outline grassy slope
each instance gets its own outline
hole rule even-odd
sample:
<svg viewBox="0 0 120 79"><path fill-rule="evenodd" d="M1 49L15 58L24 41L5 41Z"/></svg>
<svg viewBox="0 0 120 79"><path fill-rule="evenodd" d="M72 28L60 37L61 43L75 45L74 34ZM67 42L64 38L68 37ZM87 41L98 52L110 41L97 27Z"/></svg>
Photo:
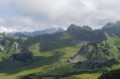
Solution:
<svg viewBox="0 0 120 79"><path fill-rule="evenodd" d="M66 60L74 54L72 53L77 53L79 50L81 46L82 45L77 45L72 47L68 47L57 49L47 52L40 52L39 49L39 44L37 43L29 47L30 51L34 52L34 54L35 58L33 59L38 60L33 63L34 64L28 65L21 67L17 68L19 67L14 67L14 66L10 69L9 68L7 69L7 66L5 71L4 69L3 73L1 70L0 77L0 78L9 79L22 75L26 75L28 74L40 72L45 73L51 70L51 67L57 68L67 65L66 61L68 61ZM55 52L58 51L60 52L56 54ZM17 64L20 65L22 64ZM8 69L9 69L9 72L8 70ZM11 73L13 74L10 74Z"/></svg>
<svg viewBox="0 0 120 79"><path fill-rule="evenodd" d="M80 49L81 45L72 46L68 46L62 47L64 42L61 44L60 45L62 46L55 49L47 51L40 51L41 48L40 47L41 43L37 43L39 42L35 40L32 41L34 42L29 42L27 43L32 43L27 45L27 46L30 51L33 52L34 58L34 59L38 61L34 61L31 65L27 65L18 67L18 65L22 65L19 62L17 66L12 65L14 66L7 65L5 70L0 71L0 78L5 79L9 79L14 78L21 75L25 75L33 73L35 73L39 72L44 74L45 73L56 74L65 73L71 71L77 71L78 69L73 70L72 68L71 70L71 66L73 66L66 63L66 62L73 54L77 53ZM78 78L84 79L84 77L92 77L93 79L97 77L97 75L94 77L93 75L95 74L85 74L81 75L74 75ZM120 41L116 38L112 38L107 41L110 42L111 46L113 46L114 42L113 40ZM61 42L63 38L66 38L66 42L68 38L70 38L68 34L68 37L61 37L59 43ZM113 48L112 51L114 51L118 52L118 48L116 51L116 46L114 50ZM58 43L54 41L51 43L57 44L58 44ZM51 67L54 67L55 70L52 71ZM45 42L44 40L41 42ZM46 45L47 47L47 43L45 43ZM10 68L6 68L8 67L10 66ZM117 56L116 54L115 56ZM52 39L51 40L52 42Z"/></svg>
<svg viewBox="0 0 120 79"><path fill-rule="evenodd" d="M96 79L102 74L100 73L95 73L91 74L86 74L76 75L64 78L62 79Z"/></svg>
<svg viewBox="0 0 120 79"><path fill-rule="evenodd" d="M12 63L12 64L8 61L10 60L4 61L2 63L2 57L7 58L8 55L8 59L11 55L11 53L2 53L4 52L0 53L1 58L0 56L0 60L1 62L0 64L5 67L4 68L3 70L1 67L0 72L0 78L9 79L22 75L25 75L33 73L40 72L44 73L49 71L50 69L51 71L51 67L58 68L56 67L60 67L68 64L66 62L68 58L69 58L80 49L81 45L65 47L60 47L59 48L58 44L60 44L60 46L64 46L66 42L64 42L69 40L69 35L66 35L66 33L63 33L63 35L59 35L59 38L53 35L54 36L50 38L52 39L48 41L52 41L50 42L48 42L44 41L45 40L43 39L47 40L47 38L42 39L41 38L36 40L34 39L33 39L29 41L28 42L29 45L27 45L28 49L32 52L34 57L33 57L35 61L32 62L32 64L27 63L25 63L30 65L24 65L24 64L20 62L16 63ZM43 48L42 49L46 50L46 48L49 49L50 46L47 45L49 45L49 43L53 47L51 49L55 47L53 46L54 45L58 45L56 47L58 47L58 48L52 50L46 51L39 51L41 50L40 46L41 48L41 42L38 42L41 40L42 42L42 43L44 42L44 45L43 43L42 45ZM53 40L57 40L58 38L58 41L57 42ZM9 38L10 41L13 38ZM46 46L48 47L46 47L44 46ZM62 36L64 37L61 37ZM52 45L51 44L53 44L53 45Z"/></svg>
<svg viewBox="0 0 120 79"><path fill-rule="evenodd" d="M112 55L118 60L119 60L118 57L119 59L118 55L119 57L119 50L116 46L119 46L120 40L119 42L119 38L112 38L107 35L108 39L106 42L98 43L98 47L100 48L101 47L102 49L106 49L105 46L101 46L101 43L102 44L107 45L105 44L109 44L109 46L113 49L109 49L109 51L114 52L116 52ZM87 74L75 75L68 77L63 78L65 79L97 79L100 75L102 73L97 73L95 74ZM75 70L75 71L79 71L79 69L75 69L77 70L70 68L72 67L69 68L68 66L67 68L59 69L57 69L51 72L49 72L49 76L51 74L62 74L60 73L64 74L63 73L71 72ZM105 68L109 70L112 69L120 68L120 65L115 65L110 68ZM118 45L115 46L116 42L117 42ZM103 54L103 52L100 53ZM81 68L80 70L82 70Z"/></svg>
<svg viewBox="0 0 120 79"><path fill-rule="evenodd" d="M98 79L98 77L102 74L100 73L97 73L93 74L87 74L75 75L68 77L63 78L65 79ZM108 38L107 42L109 45L109 47L110 45L112 49L109 51L115 52L117 53L113 55L115 56L113 57L118 58L118 55L120 53L118 49L117 50L116 46L114 46L116 42L114 41L117 41L119 45L119 42L120 44L119 38L115 37L117 38L112 38L110 37L106 34ZM120 65L115 65L110 68L107 69L109 70L116 69L120 69ZM120 59L118 59L118 60L119 60Z"/></svg>

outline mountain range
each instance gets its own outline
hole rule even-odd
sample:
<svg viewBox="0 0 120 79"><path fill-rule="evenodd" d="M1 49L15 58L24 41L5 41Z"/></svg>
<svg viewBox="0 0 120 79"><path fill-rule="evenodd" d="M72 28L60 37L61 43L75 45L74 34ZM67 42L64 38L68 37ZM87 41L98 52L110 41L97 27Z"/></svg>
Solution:
<svg viewBox="0 0 120 79"><path fill-rule="evenodd" d="M33 37L42 35L47 34L54 34L59 33L65 31L61 28L49 28L51 29L42 30L42 31L28 32L23 32L11 33L12 34L16 36L23 37L32 37L33 35Z"/></svg>
<svg viewBox="0 0 120 79"><path fill-rule="evenodd" d="M61 29L50 29L31 33L27 32L23 33L16 33L14 37L14 35L10 36L5 34L0 34L0 72L1 78L8 79L14 78L27 79L61 79L61 77L64 79L68 79L65 77L67 77L78 74L85 73L97 73L102 70L107 71L113 67L113 66L118 65L120 64L120 22L118 21L115 23L107 23L104 27L100 29L94 30L88 26L78 26L74 24L71 24L66 31L65 31ZM31 37L33 38L28 38ZM68 78L71 79L73 78Z"/></svg>

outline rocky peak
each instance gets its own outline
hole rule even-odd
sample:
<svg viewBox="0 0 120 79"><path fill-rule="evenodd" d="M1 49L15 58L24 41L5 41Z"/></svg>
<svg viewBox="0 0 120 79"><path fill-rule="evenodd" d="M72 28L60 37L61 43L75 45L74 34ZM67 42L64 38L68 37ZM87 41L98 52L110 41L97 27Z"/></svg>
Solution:
<svg viewBox="0 0 120 79"><path fill-rule="evenodd" d="M86 30L92 30L92 28L88 26L84 25L82 28Z"/></svg>
<svg viewBox="0 0 120 79"><path fill-rule="evenodd" d="M72 24L68 27L67 32L72 33L77 33L85 31L92 31L92 28L88 27L90 26L86 26L84 25L83 27L75 25L76 24Z"/></svg>
<svg viewBox="0 0 120 79"><path fill-rule="evenodd" d="M73 33L72 32L80 31L78 30L81 29L81 27L79 26L74 25L76 24L72 24L68 27L67 32Z"/></svg>
<svg viewBox="0 0 120 79"><path fill-rule="evenodd" d="M19 61L26 62L28 60L32 60L32 53L28 50L25 48L21 46L20 45L19 43L15 42L13 42L12 47L13 52L12 50L13 53L11 57L11 62L15 61Z"/></svg>
<svg viewBox="0 0 120 79"><path fill-rule="evenodd" d="M77 26L73 24L71 24L70 27L69 26L66 32L68 32L72 37L73 35L73 38L72 43L76 43L89 42L100 42L106 40L107 40L107 38L105 34L104 35L104 31L100 30L91 30L93 29L88 26L82 26L84 27Z"/></svg>

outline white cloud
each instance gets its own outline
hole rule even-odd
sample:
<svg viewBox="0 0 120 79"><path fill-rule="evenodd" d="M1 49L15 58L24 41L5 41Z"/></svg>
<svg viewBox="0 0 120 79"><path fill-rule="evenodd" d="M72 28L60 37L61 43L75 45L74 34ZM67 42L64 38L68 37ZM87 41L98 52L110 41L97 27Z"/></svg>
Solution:
<svg viewBox="0 0 120 79"><path fill-rule="evenodd" d="M0 33L5 32L9 33L12 32L17 32L17 30L15 29L9 28L2 26L0 26Z"/></svg>
<svg viewBox="0 0 120 79"><path fill-rule="evenodd" d="M6 20L8 23L8 25L15 26L26 26L24 27L29 26L39 26L39 22L33 20L33 19L29 17L17 16L19 17L6 18Z"/></svg>
<svg viewBox="0 0 120 79"><path fill-rule="evenodd" d="M12 16L14 17L1 18L0 19L0 23L1 25L10 26L23 26L21 27L25 26L23 27L29 27L33 26L36 27L40 27L38 26L43 24L40 24L40 22L36 20L32 19L34 18L23 16L14 16L16 17Z"/></svg>
<svg viewBox="0 0 120 79"><path fill-rule="evenodd" d="M27 14L33 16L33 17L38 19L42 22L44 22L51 26L54 25L58 26L58 27L67 25L67 26L71 23L75 23L80 25L80 24L84 25L82 24L90 25L94 25L93 29L94 28L99 28L94 26L99 26L104 24L109 21L114 20L119 20L120 17L117 17L116 18L116 13L119 16L119 14L118 14L120 11L117 11L120 9L114 9L120 7L119 2L120 4L120 1L118 0L86 0L18 0L16 3L17 8L20 8L18 9L24 13L22 14ZM98 22L101 23L103 24L97 24ZM115 5L116 5L116 7L112 6ZM27 4L25 4L22 3L26 3ZM23 5L22 5L20 4L24 4ZM98 21L103 21L101 22Z"/></svg>
<svg viewBox="0 0 120 79"><path fill-rule="evenodd" d="M9 17L7 18L0 19L0 23L8 27L13 26L24 28L22 27L33 27L30 29L34 30L35 27L45 28L52 27L59 27L64 28L68 27L71 23L74 23L78 25L89 25L93 28L95 29L97 28L101 28L106 22L120 20L120 16L119 15L120 11L119 6L120 8L120 0L4 0L3 4L8 6L13 5L16 12L15 16L17 17L6 15ZM2 4L2 0L0 0L0 1Z"/></svg>

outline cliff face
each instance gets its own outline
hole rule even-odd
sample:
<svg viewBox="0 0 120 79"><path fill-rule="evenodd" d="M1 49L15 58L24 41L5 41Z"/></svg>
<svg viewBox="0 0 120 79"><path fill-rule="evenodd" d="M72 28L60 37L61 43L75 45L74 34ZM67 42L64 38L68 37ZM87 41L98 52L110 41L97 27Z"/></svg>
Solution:
<svg viewBox="0 0 120 79"><path fill-rule="evenodd" d="M119 48L120 42L117 38L117 41L115 38L114 40L111 38L110 38L106 41L93 43L93 42L86 44L81 47L79 52L75 55L69 59L70 63L74 63L77 64L77 67L81 67L83 63L84 65L84 66L92 68L101 67L99 68L104 67L111 66L115 64L119 64L120 63L119 58L120 60L119 56L120 58L120 52L119 54L120 50Z"/></svg>
<svg viewBox="0 0 120 79"><path fill-rule="evenodd" d="M11 58L11 62L15 61L19 61L26 62L28 60L32 60L32 53L25 48L21 46L16 42L12 42L14 43L11 45L12 53L13 51Z"/></svg>
<svg viewBox="0 0 120 79"><path fill-rule="evenodd" d="M100 30L91 30L93 29L88 26L82 26L84 27L77 26L73 24L71 24L70 27L69 26L66 32L68 33L73 37L72 42L74 44L85 44L91 42L101 42L107 40L107 38L104 31Z"/></svg>
<svg viewBox="0 0 120 79"><path fill-rule="evenodd" d="M81 64L85 64L82 66L87 66L91 68L100 67L104 67L120 63L119 56L120 58L120 47L119 49L120 43L119 39L120 35L120 22L115 22L117 23L107 23L102 29L98 30L93 30L88 27L88 26L83 27L77 26L73 24L68 28L67 32L71 34L71 36L73 36L72 44L73 43L79 44L83 44L83 45L80 49L78 53L70 58L69 61L70 63L74 63L78 65L76 66L79 67L83 65Z"/></svg>
<svg viewBox="0 0 120 79"><path fill-rule="evenodd" d="M17 61L21 61L24 62L28 60L32 60L32 53L25 48L20 45L19 43L14 40L10 40L7 38L5 38L4 36L0 38L0 54L3 55L3 57L1 56L0 60L1 59L5 59L4 60L10 59L11 62Z"/></svg>

